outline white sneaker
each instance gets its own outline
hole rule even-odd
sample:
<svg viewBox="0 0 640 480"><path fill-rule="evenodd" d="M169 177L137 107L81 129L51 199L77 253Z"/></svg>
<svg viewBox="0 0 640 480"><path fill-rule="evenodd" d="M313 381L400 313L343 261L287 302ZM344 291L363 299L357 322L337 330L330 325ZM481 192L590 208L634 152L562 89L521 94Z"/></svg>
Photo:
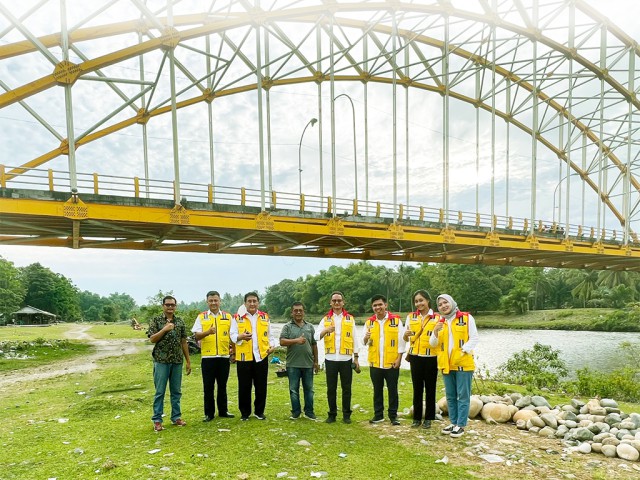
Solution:
<svg viewBox="0 0 640 480"><path fill-rule="evenodd" d="M457 438L461 437L464 433L464 429L463 427L455 426L452 430L450 434L451 437L453 438Z"/></svg>
<svg viewBox="0 0 640 480"><path fill-rule="evenodd" d="M449 435L453 431L456 426L452 424L442 429L441 432L442 434Z"/></svg>

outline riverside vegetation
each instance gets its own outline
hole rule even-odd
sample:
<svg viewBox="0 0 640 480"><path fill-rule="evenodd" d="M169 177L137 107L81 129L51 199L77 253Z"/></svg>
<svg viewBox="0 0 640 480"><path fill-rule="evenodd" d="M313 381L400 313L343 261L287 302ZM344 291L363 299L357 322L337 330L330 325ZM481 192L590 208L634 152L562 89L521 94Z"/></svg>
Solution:
<svg viewBox="0 0 640 480"><path fill-rule="evenodd" d="M494 478L637 478L637 463L596 455L585 456L556 438L542 437L506 424L490 424L483 420L471 420L466 436L456 440L440 435L438 421L432 430L415 431L407 418L399 428L386 424L371 426L367 421L371 414L371 387L367 372L354 376L354 422L351 426L288 420L289 400L286 382L271 372L266 422L217 419L209 423L199 422L202 415L201 382L198 356L193 357L194 373L184 379L183 411L189 425L154 434L149 419L153 393L150 356L143 335L127 326L110 325L111 333L100 327L95 336L121 339L108 341L124 343L135 340L144 350L132 355L119 355L101 360L97 369L85 374L72 374L40 381L7 383L0 391L0 436L3 454L0 464L0 478L232 478L306 478L326 472L329 478L399 478L424 477L437 479ZM541 347L531 354L544 361L527 362L528 352L503 367L502 380L521 384L517 386L478 376L473 393L497 400L490 394L516 391L523 395L542 393L551 405L570 405L573 384L562 382L562 364L554 351ZM411 403L410 372L402 370L400 380L400 404L406 411ZM322 373L315 378L316 412L324 412L326 381ZM231 410L237 413L235 373L232 368L229 390ZM619 409L625 412L640 412L639 404L619 402ZM42 334L43 329L8 329L0 329L0 337L15 330ZM41 368L49 368L61 362L50 362L48 356L40 356ZM14 374L28 377L33 367ZM505 461L491 464L496 455ZM545 381L535 383L539 373ZM437 387L443 396L441 381ZM63 330L65 326L50 327Z"/></svg>

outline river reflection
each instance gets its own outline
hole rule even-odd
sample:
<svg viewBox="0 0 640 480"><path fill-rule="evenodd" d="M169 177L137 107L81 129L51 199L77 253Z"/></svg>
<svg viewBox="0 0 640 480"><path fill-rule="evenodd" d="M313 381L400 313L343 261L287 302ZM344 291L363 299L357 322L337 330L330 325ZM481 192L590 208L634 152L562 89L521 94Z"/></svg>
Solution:
<svg viewBox="0 0 640 480"><path fill-rule="evenodd" d="M576 370L587 366L595 370L604 371L612 370L619 366L617 358L618 350L621 343L626 341L640 345L640 333L598 332L580 331L542 330L479 329L480 343L476 350L476 365L479 370L493 372L514 354L525 349L531 349L536 342L549 346L560 351L560 356L567 364L571 376L574 376ZM283 324L272 323L272 334L278 339ZM320 365L324 359L324 345L322 341L318 345ZM360 359L361 365L367 365L366 355L361 352ZM409 368L408 362L403 361L402 368ZM357 333L361 334L362 326Z"/></svg>

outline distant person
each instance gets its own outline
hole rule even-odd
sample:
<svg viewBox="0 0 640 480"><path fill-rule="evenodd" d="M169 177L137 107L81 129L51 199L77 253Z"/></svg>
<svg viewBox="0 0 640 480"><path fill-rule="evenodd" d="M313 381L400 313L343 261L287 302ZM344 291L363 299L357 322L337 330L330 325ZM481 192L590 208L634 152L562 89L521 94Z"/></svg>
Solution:
<svg viewBox="0 0 640 480"><path fill-rule="evenodd" d="M400 317L387 311L387 300L384 295L379 294L372 296L371 303L374 314L366 322L364 327L363 344L368 346L368 360L370 367L370 376L373 386L374 416L369 423L379 423L384 421L384 399L383 395L385 382L388 390L388 415L392 425L399 425L400 423L397 417L399 403L398 388L399 370L405 348Z"/></svg>
<svg viewBox="0 0 640 480"><path fill-rule="evenodd" d="M268 373L268 355L276 348L277 344L271 333L269 314L258 310L259 298L257 292L251 292L244 295L244 306L247 312L235 316L232 320L230 332L231 340L236 344L235 355L237 368L239 408L242 422L248 420L251 414L251 399L252 389L255 389L254 416L261 421L266 419L264 413L266 405Z"/></svg>
<svg viewBox="0 0 640 480"><path fill-rule="evenodd" d="M438 369L437 364L436 349L430 346L431 333L437 321L430 306L431 297L426 290L417 290L413 296L413 302L416 310L406 317L403 339L409 343L407 358L410 364L413 392L413 420L412 427L431 428L431 422L435 419L436 391L436 385ZM422 422L423 414L423 398L425 402L424 422Z"/></svg>
<svg viewBox="0 0 640 480"><path fill-rule="evenodd" d="M316 420L314 409L314 393L313 386L314 374L319 371L317 342L314 337L315 331L313 326L304 319L305 314L304 305L300 302L294 302L291 311L292 320L283 327L280 336L280 345L287 347L286 362L286 368L289 381L289 389L291 405L291 419L298 419L302 412L299 392L302 381L304 399L304 414L307 419Z"/></svg>
<svg viewBox="0 0 640 480"><path fill-rule="evenodd" d="M169 383L171 408L171 422L177 426L186 426L186 422L182 418L180 401L181 397L182 370L183 360L186 360L186 372L188 376L191 372L191 366L187 341L187 331L186 326L182 319L176 316L177 300L172 296L165 296L162 301L163 314L152 319L149 324L148 337L154 345L152 355L154 362L153 374L155 389L152 419L155 431L163 431L163 416L164 400L167 384Z"/></svg>
<svg viewBox="0 0 640 480"><path fill-rule="evenodd" d="M337 393L338 377L340 377L342 396L341 406L344 423L351 424L351 406L353 370L360 371L358 356L359 347L356 337L355 318L344 309L344 295L340 292L336 291L331 294L330 305L331 309L321 320L315 334L317 342L324 338L325 358L325 368L327 388L327 396L329 411L325 423L335 423L337 415Z"/></svg>
<svg viewBox="0 0 640 480"><path fill-rule="evenodd" d="M214 390L217 383L217 394L216 398L218 410L218 416L222 418L231 418L235 416L228 412L227 384L230 370L230 360L235 361L233 351L234 346L231 342L230 337L231 314L220 309L221 301L219 291L209 291L206 295L206 301L210 309L198 315L192 328L196 340L200 341L201 353L201 367L203 384L204 406L204 422L208 422L215 418L216 406L214 399Z"/></svg>
<svg viewBox="0 0 640 480"><path fill-rule="evenodd" d="M445 386L447 405L451 424L443 429L441 433L449 435L454 438L461 437L467 424L470 404L472 379L475 368L473 352L479 341L478 334L474 318L470 313L460 311L456 303L450 295L442 294L437 297L437 306L441 316L434 328L430 341L430 345L438 349L438 367L442 373Z"/></svg>

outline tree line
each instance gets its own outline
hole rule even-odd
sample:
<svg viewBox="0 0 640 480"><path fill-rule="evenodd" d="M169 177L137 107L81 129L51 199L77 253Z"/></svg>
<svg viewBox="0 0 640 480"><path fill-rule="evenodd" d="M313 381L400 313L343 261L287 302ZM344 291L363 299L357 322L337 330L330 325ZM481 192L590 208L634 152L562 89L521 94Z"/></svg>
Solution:
<svg viewBox="0 0 640 480"><path fill-rule="evenodd" d="M347 267L333 266L316 274L294 279L285 279L261 292L261 308L275 317L288 317L293 301L303 301L309 314L324 314L328 309L331 292L338 290L345 294L348 311L359 316L370 313L370 297L379 292L388 298L390 311L407 312L413 308L411 301L412 293L418 289L427 289L435 299L436 294L445 293L452 295L462 309L476 313L480 311L498 311L520 314L533 310L591 307L622 308L631 303L640 301L640 274L629 272L473 265L435 264L401 264L396 267L376 266L366 261L351 263ZM163 296L172 292L158 292L147 299L147 304L140 307L130 295L116 292L104 297L90 291L81 291L67 278L37 263L20 268L0 256L0 316L4 318L26 305L53 313L65 321L93 321L114 322L128 320L135 315L142 323L161 312L160 302ZM188 322L206 307L203 298L189 302L179 301L179 314ZM234 313L243 302L243 293L224 293L222 297L223 309ZM222 291L225 285L210 286Z"/></svg>

